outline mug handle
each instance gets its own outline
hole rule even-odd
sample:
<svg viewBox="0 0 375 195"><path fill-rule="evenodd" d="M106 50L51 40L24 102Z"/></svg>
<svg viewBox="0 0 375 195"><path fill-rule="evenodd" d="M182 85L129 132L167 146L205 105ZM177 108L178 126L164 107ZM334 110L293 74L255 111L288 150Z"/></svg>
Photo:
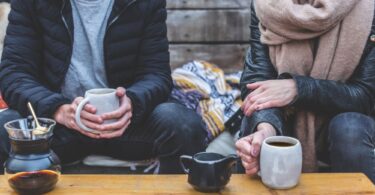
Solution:
<svg viewBox="0 0 375 195"><path fill-rule="evenodd" d="M89 128L82 123L81 118L81 113L84 107L90 100L90 98L88 97L86 98L85 99L81 101L76 110L75 116L75 120L78 126L82 129L86 131L93 132L94 130L90 128Z"/></svg>
<svg viewBox="0 0 375 195"><path fill-rule="evenodd" d="M184 155L180 156L180 162L181 166L186 174L189 174L191 165L193 161L193 157L191 156Z"/></svg>

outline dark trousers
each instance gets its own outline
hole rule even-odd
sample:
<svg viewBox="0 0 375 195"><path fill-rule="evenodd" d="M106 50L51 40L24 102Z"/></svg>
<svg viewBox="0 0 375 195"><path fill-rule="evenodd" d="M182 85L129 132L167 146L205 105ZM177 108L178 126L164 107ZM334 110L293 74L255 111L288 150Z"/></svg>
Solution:
<svg viewBox="0 0 375 195"><path fill-rule="evenodd" d="M118 159L131 160L142 160L154 158L158 158L160 162L160 166L159 173L167 174L174 173L183 173L179 163L179 156L183 154L191 155L204 150L205 146L206 131L203 126L201 118L193 111L188 109L181 105L173 103L165 103L156 107L154 111L149 116L139 127L131 127L125 131L122 137L106 140L98 140L89 138L73 130L68 129L58 124L54 130L52 145L53 151L58 155L63 164L71 163L80 160L90 154L101 154L110 156ZM6 122L15 119L22 118L15 110L8 110L0 113L0 163L2 164L7 159L10 149L8 134L2 125Z"/></svg>
<svg viewBox="0 0 375 195"><path fill-rule="evenodd" d="M375 184L375 122L373 118L359 113L343 113L332 118L322 131L326 135L325 140L326 140L322 150L317 151L318 158L327 162L330 163L332 172L360 172L365 173ZM244 171L240 163L239 171ZM247 117L242 120L249 120ZM249 124L244 121L243 124ZM246 127L242 127L241 129L246 129Z"/></svg>

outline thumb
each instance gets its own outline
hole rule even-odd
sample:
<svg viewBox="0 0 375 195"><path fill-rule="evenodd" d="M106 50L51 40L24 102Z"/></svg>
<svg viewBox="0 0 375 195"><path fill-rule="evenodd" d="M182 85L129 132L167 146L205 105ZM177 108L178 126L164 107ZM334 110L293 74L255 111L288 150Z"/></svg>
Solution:
<svg viewBox="0 0 375 195"><path fill-rule="evenodd" d="M255 133L253 138L251 146L252 146L251 149L251 155L254 157L258 157L259 153L260 153L261 145L263 140L261 135L257 133Z"/></svg>
<svg viewBox="0 0 375 195"><path fill-rule="evenodd" d="M261 86L261 82L254 82L256 83L247 84L247 88L251 90L254 90Z"/></svg>
<svg viewBox="0 0 375 195"><path fill-rule="evenodd" d="M118 87L116 90L116 94L119 98L120 97L124 96L126 92L125 88L121 87Z"/></svg>

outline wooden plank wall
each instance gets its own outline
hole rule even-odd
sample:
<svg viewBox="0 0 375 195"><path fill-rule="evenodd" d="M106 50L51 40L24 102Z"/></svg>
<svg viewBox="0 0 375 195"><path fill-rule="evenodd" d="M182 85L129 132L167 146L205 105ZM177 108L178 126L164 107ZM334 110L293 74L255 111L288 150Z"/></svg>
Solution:
<svg viewBox="0 0 375 195"><path fill-rule="evenodd" d="M168 23L168 36L170 41L171 63L172 68L176 68L189 61L194 60L205 60L216 64L223 68L227 72L232 72L242 69L243 63L243 57L248 46L250 31L248 27L250 22L250 4L251 0L167 0L168 16L167 25Z"/></svg>

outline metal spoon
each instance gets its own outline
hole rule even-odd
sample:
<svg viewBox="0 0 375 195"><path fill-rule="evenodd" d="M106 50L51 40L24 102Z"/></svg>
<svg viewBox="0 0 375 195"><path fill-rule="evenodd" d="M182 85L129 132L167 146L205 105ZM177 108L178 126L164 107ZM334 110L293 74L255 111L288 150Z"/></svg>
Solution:
<svg viewBox="0 0 375 195"><path fill-rule="evenodd" d="M36 124L36 128L33 130L33 134L40 135L46 133L48 130L48 128L41 126L38 120L38 118L37 118L33 108L30 102L29 101L27 105L28 107L28 108L32 115L34 119Z"/></svg>

